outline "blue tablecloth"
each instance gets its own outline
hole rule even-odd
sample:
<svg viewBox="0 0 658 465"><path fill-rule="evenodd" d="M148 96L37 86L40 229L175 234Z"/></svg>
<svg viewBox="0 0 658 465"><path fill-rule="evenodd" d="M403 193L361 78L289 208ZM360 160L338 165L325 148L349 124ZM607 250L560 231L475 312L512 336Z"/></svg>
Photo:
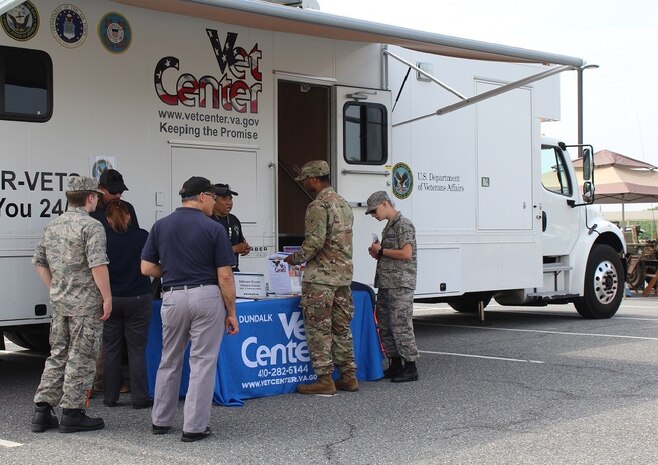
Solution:
<svg viewBox="0 0 658 465"><path fill-rule="evenodd" d="M226 405L242 405L244 399L276 395L295 391L297 384L313 381L315 376L308 354L299 297L239 303L236 308L239 322L239 334L232 336L224 336L221 345L213 399L215 403ZM353 332L355 357L358 368L356 375L359 380L375 380L383 377L382 364L383 356L375 325L372 300L367 292L353 291L355 314L351 326ZM162 348L162 337L160 311L161 301L153 301L153 313L146 352L149 386L152 397ZM189 345L185 355L180 395L184 397L187 391L189 375Z"/></svg>

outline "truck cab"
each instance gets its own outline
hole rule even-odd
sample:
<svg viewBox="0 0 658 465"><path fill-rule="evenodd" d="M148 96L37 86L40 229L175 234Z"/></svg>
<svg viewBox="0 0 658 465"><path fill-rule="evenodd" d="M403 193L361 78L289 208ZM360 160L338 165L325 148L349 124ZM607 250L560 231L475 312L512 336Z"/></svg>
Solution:
<svg viewBox="0 0 658 465"><path fill-rule="evenodd" d="M543 138L541 148L541 202L538 209L541 217L543 274L543 287L509 292L501 292L494 295L497 302L507 305L545 305L549 303L573 303L580 314L587 318L608 318L615 314L623 295L626 272L624 256L626 245L622 234L618 227L606 220L592 204L595 199L594 168L591 147L583 149L584 185L579 187L574 167L565 144L555 139Z"/></svg>

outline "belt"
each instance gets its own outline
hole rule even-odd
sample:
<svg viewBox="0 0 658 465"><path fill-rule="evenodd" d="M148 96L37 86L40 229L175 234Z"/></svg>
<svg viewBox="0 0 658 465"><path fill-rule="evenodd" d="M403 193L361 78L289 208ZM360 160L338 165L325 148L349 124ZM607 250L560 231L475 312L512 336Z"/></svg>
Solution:
<svg viewBox="0 0 658 465"><path fill-rule="evenodd" d="M194 284L192 285L180 285L168 286L164 286L163 289L164 292L175 291L191 289L195 288L202 287L210 284Z"/></svg>

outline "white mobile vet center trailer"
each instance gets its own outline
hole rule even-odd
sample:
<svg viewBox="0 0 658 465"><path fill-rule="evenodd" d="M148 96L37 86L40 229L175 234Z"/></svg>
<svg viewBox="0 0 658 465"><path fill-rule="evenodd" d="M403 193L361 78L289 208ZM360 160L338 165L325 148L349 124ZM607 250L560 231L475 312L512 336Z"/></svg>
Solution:
<svg viewBox="0 0 658 465"><path fill-rule="evenodd" d="M366 199L375 190L386 190L417 228L419 300L446 301L459 311L481 310L493 298L503 305L574 303L579 313L588 318L611 318L622 298L626 264L619 258L626 248L620 231L585 204L593 201L593 181L590 176L582 195L564 144L541 139L541 122L560 119L559 72L583 69L581 59L383 25L253 0L88 0L67 5L55 0L34 0L4 5L0 41L0 327L11 340L27 347L43 348L50 310L47 293L29 261L45 225L64 210L66 178L73 173L96 176L108 165L120 170L129 189L123 196L135 206L140 225L146 229L181 204L178 192L185 178L199 174L237 190L234 209L254 250L240 260L242 271L265 272L266 257L286 245L300 245L304 232L304 211L311 199L294 179L297 169L310 159L327 159L332 169L332 183L354 208L354 280L372 284L375 264L366 251L373 235L384 226L364 213ZM591 168L591 149L584 149L586 171Z"/></svg>

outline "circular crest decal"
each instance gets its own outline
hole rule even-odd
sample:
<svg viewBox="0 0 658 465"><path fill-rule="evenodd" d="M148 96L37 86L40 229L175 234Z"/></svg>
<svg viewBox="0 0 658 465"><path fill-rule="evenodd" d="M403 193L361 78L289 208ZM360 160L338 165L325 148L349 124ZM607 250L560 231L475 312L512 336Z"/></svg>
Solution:
<svg viewBox="0 0 658 465"><path fill-rule="evenodd" d="M73 48L77 47L83 43L87 36L88 28L86 18L80 9L71 4L62 4L53 11L51 18L51 31L58 42L65 47L69 48Z"/></svg>
<svg viewBox="0 0 658 465"><path fill-rule="evenodd" d="M39 28L39 18L37 10L33 4L29 1L25 2L9 10L1 16L2 27L9 36L18 41L26 41L35 36Z"/></svg>
<svg viewBox="0 0 658 465"><path fill-rule="evenodd" d="M100 21L98 27L98 34L102 44L109 52L118 54L126 51L131 44L132 34L130 26L126 18L121 14L114 12L110 12L103 16Z"/></svg>
<svg viewBox="0 0 658 465"><path fill-rule="evenodd" d="M395 197L399 199L404 199L408 198L412 191L413 187L413 175L411 169L407 164L401 162L394 165L392 169L392 191Z"/></svg>

